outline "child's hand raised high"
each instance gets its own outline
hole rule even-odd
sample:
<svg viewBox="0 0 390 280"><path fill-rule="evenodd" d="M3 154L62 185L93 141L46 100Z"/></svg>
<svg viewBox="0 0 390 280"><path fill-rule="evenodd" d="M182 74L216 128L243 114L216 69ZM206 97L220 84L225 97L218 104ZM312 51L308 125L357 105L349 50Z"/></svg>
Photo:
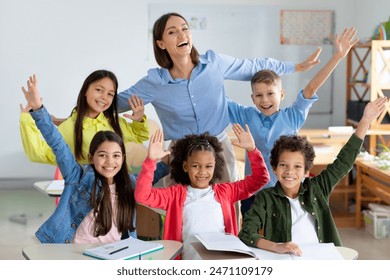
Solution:
<svg viewBox="0 0 390 280"><path fill-rule="evenodd" d="M128 102L133 113L131 115L129 114L124 114L123 116L130 119L134 121L142 121L144 114L144 103L142 99L135 95L132 95L131 98L128 99Z"/></svg>
<svg viewBox="0 0 390 280"><path fill-rule="evenodd" d="M362 118L364 118L371 122L377 118L378 118L381 113L385 110L388 99L387 97L380 97L373 101L369 102L364 109L363 116Z"/></svg>
<svg viewBox="0 0 390 280"><path fill-rule="evenodd" d="M40 109L42 106L42 99L38 92L37 81L36 75L34 74L35 75L29 77L27 81L27 91L22 85L22 90L29 105L34 110Z"/></svg>
<svg viewBox="0 0 390 280"><path fill-rule="evenodd" d="M357 33L356 29L352 27L353 28L345 29L339 38L337 34L336 35L334 43L335 47L335 55L339 56L340 59L344 58L348 53L352 47L353 46L359 41L359 38L354 38Z"/></svg>
<svg viewBox="0 0 390 280"><path fill-rule="evenodd" d="M365 107L364 110L363 115L357 126L355 130L355 135L359 138L363 140L372 122L386 109L387 105L388 98L386 97L380 97L373 101L369 102Z"/></svg>
<svg viewBox="0 0 390 280"><path fill-rule="evenodd" d="M148 153L148 157L153 160L159 160L170 153L170 151L164 150L163 147L164 141L163 137L163 133L161 129L158 129L150 138L149 142Z"/></svg>
<svg viewBox="0 0 390 280"><path fill-rule="evenodd" d="M237 137L239 139L236 141L232 141L232 144L239 147L243 148L250 152L254 150L255 148L255 143L251 133L250 134L249 126L245 124L245 130L238 124L233 124L233 131Z"/></svg>

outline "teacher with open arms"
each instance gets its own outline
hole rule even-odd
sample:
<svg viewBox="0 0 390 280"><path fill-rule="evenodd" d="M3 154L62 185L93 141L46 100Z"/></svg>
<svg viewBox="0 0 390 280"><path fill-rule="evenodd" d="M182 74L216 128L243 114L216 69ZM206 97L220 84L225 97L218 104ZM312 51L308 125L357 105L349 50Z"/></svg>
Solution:
<svg viewBox="0 0 390 280"><path fill-rule="evenodd" d="M131 87L118 95L118 108L121 113L130 109L128 99L134 94L143 99L145 104L150 103L154 106L163 128L165 140L172 140L171 145L178 139L190 134L199 134L208 132L219 139L223 147L223 156L226 163L222 181L234 181L239 179L232 146L225 132L225 128L229 125L229 119L224 80L234 80L249 81L256 72L262 69L271 69L280 75L307 70L319 63L318 56L321 49L317 49L306 61L296 65L290 62L284 62L268 58L256 59L240 59L225 55L209 50L201 56L193 45L190 28L184 17L176 13L163 14L154 24L153 31L153 43L155 58L161 68L149 69L147 75Z"/></svg>

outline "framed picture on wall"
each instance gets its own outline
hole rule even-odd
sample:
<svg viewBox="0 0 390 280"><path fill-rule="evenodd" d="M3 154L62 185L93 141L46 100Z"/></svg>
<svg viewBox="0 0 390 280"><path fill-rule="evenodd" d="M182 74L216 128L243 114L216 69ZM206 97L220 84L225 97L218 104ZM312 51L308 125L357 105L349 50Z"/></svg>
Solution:
<svg viewBox="0 0 390 280"><path fill-rule="evenodd" d="M280 19L280 44L309 45L317 45L332 44L334 33L334 11L330 10L281 10Z"/></svg>

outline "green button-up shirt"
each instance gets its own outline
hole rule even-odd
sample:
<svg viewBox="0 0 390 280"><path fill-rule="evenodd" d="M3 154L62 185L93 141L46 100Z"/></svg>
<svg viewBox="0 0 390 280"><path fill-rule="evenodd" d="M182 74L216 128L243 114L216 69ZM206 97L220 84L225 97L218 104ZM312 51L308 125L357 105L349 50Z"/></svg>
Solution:
<svg viewBox="0 0 390 280"><path fill-rule="evenodd" d="M301 185L298 196L300 203L305 211L311 214L316 219L316 230L319 242L329 243L333 242L337 247L342 245L329 205L329 198L333 189L337 184L352 168L355 160L360 151L361 147L363 141L353 134L341 150L333 163L328 165L320 174L312 178L306 178ZM257 193L253 207L246 214L243 223L242 229L239 233L240 239L249 246L255 247L258 239L263 238L275 242L287 242L292 241L291 230L291 211L290 204L279 182L272 188L264 189ZM263 229L263 236L258 232Z"/></svg>

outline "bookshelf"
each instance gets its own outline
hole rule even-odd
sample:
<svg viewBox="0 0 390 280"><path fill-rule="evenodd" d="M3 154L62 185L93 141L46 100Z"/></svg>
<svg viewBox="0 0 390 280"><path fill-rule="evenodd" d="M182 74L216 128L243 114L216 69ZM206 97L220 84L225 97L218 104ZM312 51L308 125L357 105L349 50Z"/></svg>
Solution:
<svg viewBox="0 0 390 280"><path fill-rule="evenodd" d="M370 99L372 101L384 96L390 97L390 40L373 40L371 43L371 73L371 78L370 82L371 86L370 91L371 92ZM390 140L388 133L390 130L390 101L387 102L387 107L377 120L372 123L370 129L373 130L378 130L378 134L370 135L370 153L374 155L377 153L377 144L382 144L388 147L390 146Z"/></svg>
<svg viewBox="0 0 390 280"><path fill-rule="evenodd" d="M365 106L370 99L370 88L371 86L368 80L368 75L370 74L371 64L371 43L362 43L358 42L350 51L347 56L347 71L346 75L347 79L346 84L346 102L347 106L346 115L346 125L356 126L362 115Z"/></svg>
<svg viewBox="0 0 390 280"><path fill-rule="evenodd" d="M363 43L359 42L352 48L347 57L346 90L346 125L355 127L362 116L365 106L368 102L376 99L381 96L385 96L390 97L390 40L374 40L368 43ZM365 147L370 153L375 155L377 152L377 147L378 143L388 146L390 145L390 140L388 135L386 136L390 130L390 104L378 120L372 123L370 130L378 132L375 134L371 134Z"/></svg>

